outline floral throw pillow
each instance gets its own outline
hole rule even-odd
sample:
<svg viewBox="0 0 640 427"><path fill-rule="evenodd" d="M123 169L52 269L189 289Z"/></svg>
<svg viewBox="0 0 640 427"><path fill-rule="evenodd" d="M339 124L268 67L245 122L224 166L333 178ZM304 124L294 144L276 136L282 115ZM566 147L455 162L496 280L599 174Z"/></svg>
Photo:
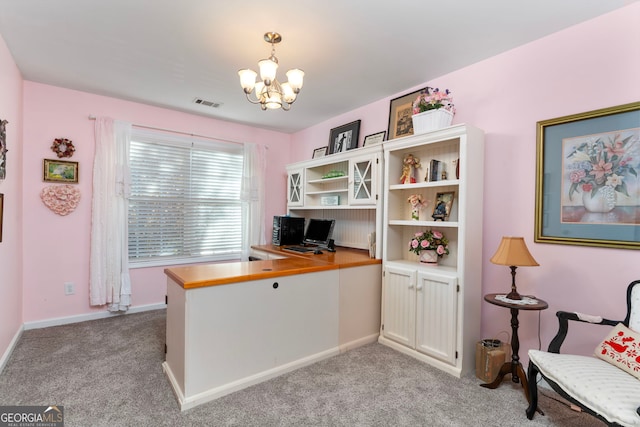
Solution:
<svg viewBox="0 0 640 427"><path fill-rule="evenodd" d="M594 352L594 355L606 361L640 379L640 333L637 333L626 327L620 322L605 338L602 343L597 346Z"/></svg>

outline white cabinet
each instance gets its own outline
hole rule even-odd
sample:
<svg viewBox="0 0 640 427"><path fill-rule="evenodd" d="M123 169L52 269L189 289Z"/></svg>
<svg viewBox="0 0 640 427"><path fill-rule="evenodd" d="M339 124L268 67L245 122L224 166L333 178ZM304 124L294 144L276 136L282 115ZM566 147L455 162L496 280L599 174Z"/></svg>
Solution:
<svg viewBox="0 0 640 427"><path fill-rule="evenodd" d="M379 341L420 359L456 376L463 375L475 369L475 342L480 339L480 320L481 292L484 135L481 130L462 124L424 134L395 139L384 143L383 239L383 295L382 332ZM434 267L419 263L417 255L409 251L409 242L415 234L429 229L441 231L449 240L450 254L440 259L439 265ZM441 193L454 194L446 221L435 221L432 217L436 201ZM415 183L401 185L403 159L410 154L419 159L421 165L414 173ZM430 202L420 211L419 220L412 220L411 207L407 200L412 194L418 194ZM428 169L439 161L437 180L432 180Z"/></svg>
<svg viewBox="0 0 640 427"><path fill-rule="evenodd" d="M167 279L167 353L163 368L171 383L182 411L219 397L339 353L339 269L308 273L189 289L185 289L171 278Z"/></svg>
<svg viewBox="0 0 640 427"><path fill-rule="evenodd" d="M288 181L288 210L290 215L298 217L336 219L333 237L336 245L365 249L369 247L369 234L375 234L379 238L382 233L382 201L381 190L383 147L379 145L359 148L310 160L287 165ZM376 252L376 258L381 258L382 251L380 247Z"/></svg>
<svg viewBox="0 0 640 427"><path fill-rule="evenodd" d="M376 209L379 199L377 192L381 174L382 145L372 147L360 148L311 160L288 165L288 207L312 209ZM333 202L338 196L338 203Z"/></svg>
<svg viewBox="0 0 640 427"><path fill-rule="evenodd" d="M304 201L303 196L303 169L294 169L288 171L288 181L287 198L289 206L302 206Z"/></svg>
<svg viewBox="0 0 640 427"><path fill-rule="evenodd" d="M382 331L383 337L392 340L409 348L449 364L455 365L457 333L456 329L457 307L457 278L454 274L435 271L427 272L408 267L391 266L385 268L384 309L384 327Z"/></svg>
<svg viewBox="0 0 640 427"><path fill-rule="evenodd" d="M386 266L384 272L383 318L384 320L382 335L387 338L411 348L415 348L415 335L416 323L415 319L416 307L416 300L415 289L417 274L415 269L392 266Z"/></svg>
<svg viewBox="0 0 640 427"><path fill-rule="evenodd" d="M365 154L349 160L349 186L348 201L350 205L376 205L377 189L377 170L379 157Z"/></svg>
<svg viewBox="0 0 640 427"><path fill-rule="evenodd" d="M457 277L453 274L441 274L437 272L419 272L416 287L416 350L450 364L455 365L457 332L456 328L457 310Z"/></svg>

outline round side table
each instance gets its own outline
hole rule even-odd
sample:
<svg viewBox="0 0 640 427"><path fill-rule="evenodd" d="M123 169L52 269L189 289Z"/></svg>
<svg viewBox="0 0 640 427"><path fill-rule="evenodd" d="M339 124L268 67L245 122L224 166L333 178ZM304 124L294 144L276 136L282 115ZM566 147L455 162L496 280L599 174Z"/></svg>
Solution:
<svg viewBox="0 0 640 427"><path fill-rule="evenodd" d="M519 347L518 326L519 328L518 313L521 310L538 311L549 308L547 302L532 296L527 297L537 302L530 304L522 304L509 302L496 299L497 296L504 296L504 294L488 294L484 296L484 300L489 303L497 306L510 309L511 313L511 321L512 335L511 339L512 355L511 361L505 362L501 368L497 377L493 382L485 384L481 384L481 386L492 389L497 388L502 381L505 375L510 374L514 383L521 382L528 402L530 401L527 378L519 357Z"/></svg>

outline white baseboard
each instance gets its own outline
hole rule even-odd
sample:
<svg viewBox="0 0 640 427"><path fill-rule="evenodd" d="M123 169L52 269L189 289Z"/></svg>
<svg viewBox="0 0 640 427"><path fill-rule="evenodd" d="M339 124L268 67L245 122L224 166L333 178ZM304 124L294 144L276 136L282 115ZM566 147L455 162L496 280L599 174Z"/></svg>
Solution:
<svg viewBox="0 0 640 427"><path fill-rule="evenodd" d="M214 387L203 392L186 397L180 387L170 367L166 361L161 365L170 382L175 395L178 401L181 411L184 411L234 392L265 381L281 375L339 354L339 348L329 349L276 367L220 386Z"/></svg>
<svg viewBox="0 0 640 427"><path fill-rule="evenodd" d="M9 344L6 350L0 359L0 374L2 373L14 349L22 334L24 329L24 324L18 330Z"/></svg>
<svg viewBox="0 0 640 427"><path fill-rule="evenodd" d="M379 337L379 332L371 335L361 338L345 343L339 345L340 354L341 353L363 346L367 344L376 342Z"/></svg>
<svg viewBox="0 0 640 427"><path fill-rule="evenodd" d="M422 353L391 340L380 335L378 342L394 349L404 354L408 355L437 368L460 379L463 374L467 374L467 372L462 373L462 368L458 365L451 365L445 362L441 361Z"/></svg>
<svg viewBox="0 0 640 427"><path fill-rule="evenodd" d="M99 312L87 314L56 318L49 319L31 322L25 322L23 326L24 330L36 329L48 327L75 323L112 317L160 309L166 309L166 304L162 303L154 304L132 307L126 312L110 312L106 310Z"/></svg>

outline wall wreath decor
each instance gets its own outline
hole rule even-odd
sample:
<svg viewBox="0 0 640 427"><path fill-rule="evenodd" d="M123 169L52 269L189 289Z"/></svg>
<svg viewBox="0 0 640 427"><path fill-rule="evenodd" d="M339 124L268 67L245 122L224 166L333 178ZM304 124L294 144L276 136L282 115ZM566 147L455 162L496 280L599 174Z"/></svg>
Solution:
<svg viewBox="0 0 640 427"><path fill-rule="evenodd" d="M75 151L75 148L71 140L64 138L58 138L53 141L51 148L56 154L58 158L63 158L72 157Z"/></svg>

